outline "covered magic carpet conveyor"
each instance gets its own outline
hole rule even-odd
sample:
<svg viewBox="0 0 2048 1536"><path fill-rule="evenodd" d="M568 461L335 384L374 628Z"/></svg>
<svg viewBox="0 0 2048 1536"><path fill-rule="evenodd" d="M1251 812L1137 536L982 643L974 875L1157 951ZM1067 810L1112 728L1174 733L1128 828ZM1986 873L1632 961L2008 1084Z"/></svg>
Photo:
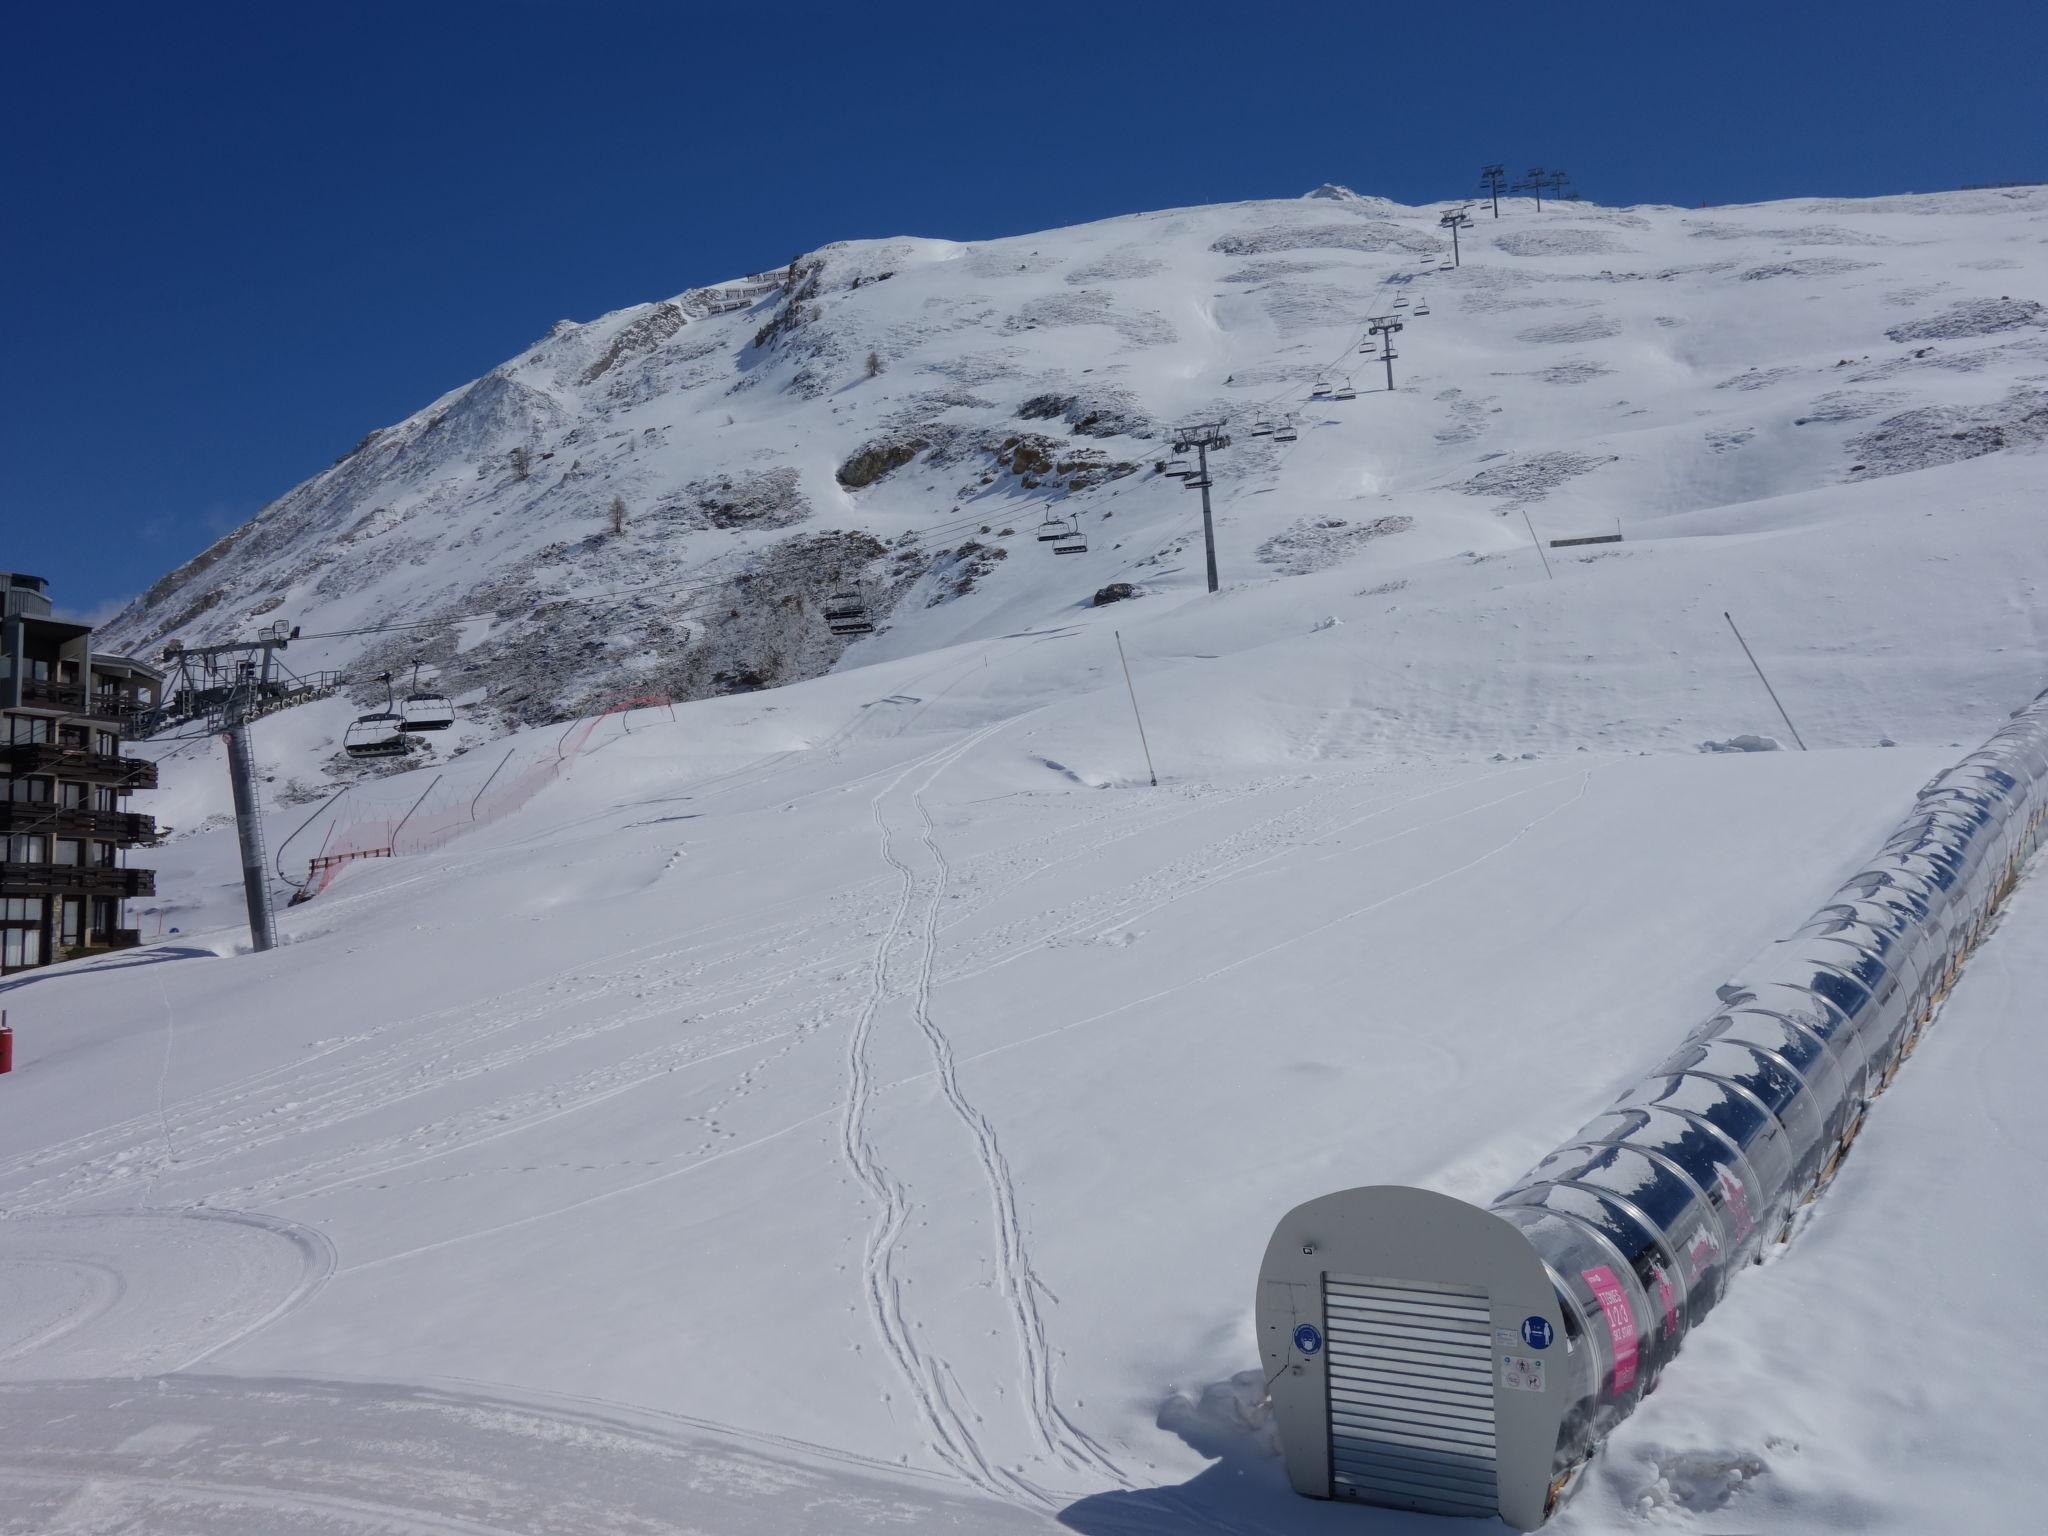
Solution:
<svg viewBox="0 0 2048 1536"><path fill-rule="evenodd" d="M1538 1527L1599 1441L1639 1402L1682 1342L1765 1245L1786 1235L1793 1212L1827 1184L1867 1110L1910 1051L2040 840L2048 796L2048 691L1977 750L1929 783L1877 855L1792 936L1766 950L1674 1052L1485 1210L1430 1191L1387 1185L1334 1193L1302 1204L1282 1218L1262 1262L1255 1316L1289 1475L1297 1492L1452 1515L1499 1515L1518 1530Z"/></svg>

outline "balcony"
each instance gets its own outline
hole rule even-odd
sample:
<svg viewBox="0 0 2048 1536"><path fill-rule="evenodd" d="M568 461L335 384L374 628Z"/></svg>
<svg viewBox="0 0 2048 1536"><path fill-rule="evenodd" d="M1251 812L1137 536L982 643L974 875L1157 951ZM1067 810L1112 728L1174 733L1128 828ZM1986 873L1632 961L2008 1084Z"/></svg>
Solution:
<svg viewBox="0 0 2048 1536"><path fill-rule="evenodd" d="M28 863L0 862L0 896L27 896L48 894L95 896L129 899L155 895L154 870Z"/></svg>
<svg viewBox="0 0 2048 1536"><path fill-rule="evenodd" d="M123 846L154 841L157 832L152 816L133 813L94 810L81 807L60 807L48 802L0 802L0 834L15 832L44 832L57 837L80 837L113 841Z"/></svg>
<svg viewBox="0 0 2048 1536"><path fill-rule="evenodd" d="M152 790L158 787L158 769L155 761L42 742L0 745L0 761L4 761L18 774L44 774L93 783L114 783L130 789Z"/></svg>
<svg viewBox="0 0 2048 1536"><path fill-rule="evenodd" d="M82 712L85 704L86 691L81 684L56 684L45 681L24 681L21 688L21 707L27 709L68 713Z"/></svg>

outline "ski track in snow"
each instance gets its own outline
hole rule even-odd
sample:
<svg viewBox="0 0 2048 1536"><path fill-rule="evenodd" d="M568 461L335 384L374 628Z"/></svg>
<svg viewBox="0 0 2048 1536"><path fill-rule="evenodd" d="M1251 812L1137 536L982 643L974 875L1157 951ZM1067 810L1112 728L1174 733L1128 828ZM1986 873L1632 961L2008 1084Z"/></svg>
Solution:
<svg viewBox="0 0 2048 1536"><path fill-rule="evenodd" d="M841 1150L846 1162L876 1208L863 1255L863 1288L873 1328L914 1401L927 1430L929 1450L965 1480L995 1497L1043 1503L1046 1496L1015 1474L992 1465L947 1384L951 1372L942 1359L928 1355L918 1343L903 1307L903 1285L896 1271L895 1256L910 1206L903 1184L885 1167L872 1140L869 1119L873 1096L870 1055L878 1017L889 994L890 956L904 937L918 881L914 873L893 852L893 835L884 810L887 796L921 768L930 769L922 787L928 787L948 763L994 730L993 726L915 762L870 799L870 810L883 860L899 875L896 907L874 948L868 996L848 1031Z"/></svg>
<svg viewBox="0 0 2048 1536"><path fill-rule="evenodd" d="M1097 1472L1129 1487L1129 1480L1104 1450L1074 1425L1055 1402L1052 1363L1038 1306L1038 1282L1030 1262L1013 1179L991 1122L968 1098L959 1081L952 1044L932 1013L933 976L939 937L939 918L952 870L936 840L933 820L923 796L930 779L910 797L919 819L919 841L934 871L922 929L913 1016L927 1043L944 1098L971 1135L990 1194L998 1243L995 1256L1016 1329L1026 1391L1023 1395L1041 1446L1061 1459L1070 1470ZM897 862L885 835L885 856Z"/></svg>

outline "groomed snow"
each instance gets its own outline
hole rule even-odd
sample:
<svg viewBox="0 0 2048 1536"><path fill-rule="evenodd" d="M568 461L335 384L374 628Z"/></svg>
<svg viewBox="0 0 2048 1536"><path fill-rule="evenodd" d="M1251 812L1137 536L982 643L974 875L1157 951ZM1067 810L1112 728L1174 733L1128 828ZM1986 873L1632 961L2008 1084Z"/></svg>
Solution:
<svg viewBox="0 0 2048 1536"><path fill-rule="evenodd" d="M1537 558L1519 517L1442 483L1418 394L1312 434L1225 504L1226 591L1200 592L1199 546L1145 567L1140 600L1094 610L1081 600L1185 523L1187 495L1155 486L1115 504L1146 533L1075 568L1023 547L981 591L903 617L815 681L612 719L529 805L424 857L357 864L316 901L280 912L283 948L247 954L217 746L166 758L160 944L0 984L19 1042L0 1112L0 1531L629 1531L1439 1531L1452 1527L1296 1500L1263 1444L1250 1317L1255 1269L1273 1220L1299 1200L1353 1183L1412 1182L1483 1202L1682 1036L1735 966L1798 923L1886 832L1923 781L1985 735L2048 674L2037 447L1866 480L1806 449L1733 482L1653 443L1529 507L1542 533L1595 531L1622 513L1627 542ZM1592 1469L1559 1530L1843 1531L2027 1524L2026 1454L2048 1416L2020 1373L2039 1329L2015 1317L2040 1230L2014 1218L2013 1177L2043 1155L2023 1108L2044 1086L2024 1015L2048 910L2027 887L1793 1243L1739 1284ZM1488 263L1542 262L1592 283L1618 241L1745 263L1824 212L1783 206L1718 213L1742 238L1697 238L1674 211L1593 211L1487 232L1403 340L1436 390L1483 377L1522 456L1590 450L1575 385L1506 378L1559 344L1484 296ZM1726 401L1812 381L1716 389L1755 347L1840 357L1884 301L1730 272L1756 302L1687 364L1633 342L1613 351L1614 393L1715 432ZM1962 243L1984 226L2033 265L1993 276L2016 293L2040 271L2034 207L1960 202L1925 211L1842 204L1826 224L1876 228L1894 281L1908 227ZM335 699L257 724L274 791L316 775L349 708ZM507 736L360 793L401 805L434 775L473 792L505 752L541 762L560 729ZM1734 611L1813 751L1701 750L1787 733L1726 630ZM1408 530L1354 541L1316 523L1270 575L1252 551L1298 519L1413 516ZM1161 784L1149 785L1113 633L1127 650ZM1095 227L1038 238L1072 260L1102 243ZM1205 243L1258 210L1187 213ZM275 806L273 848L314 811Z"/></svg>

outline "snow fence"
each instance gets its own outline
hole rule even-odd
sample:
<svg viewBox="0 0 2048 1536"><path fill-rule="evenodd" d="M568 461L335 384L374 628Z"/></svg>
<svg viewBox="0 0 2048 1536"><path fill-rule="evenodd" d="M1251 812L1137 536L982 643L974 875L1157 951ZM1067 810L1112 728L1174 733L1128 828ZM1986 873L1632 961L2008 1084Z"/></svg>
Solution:
<svg viewBox="0 0 2048 1536"><path fill-rule="evenodd" d="M1329 1194L1290 1211L1273 1235L1261 1273L1256 1319L1290 1478L1301 1494L1445 1514L1499 1515L1518 1530L1538 1527L1601 1439L1648 1393L1688 1332L1718 1304L1732 1278L1790 1232L1795 1211L1824 1188L1859 1130L1869 1102L1901 1067L2039 842L2048 805L2048 690L1979 749L1929 783L1879 852L1802 927L1758 957L1681 1046L1485 1210L1423 1190L1382 1186Z"/></svg>

